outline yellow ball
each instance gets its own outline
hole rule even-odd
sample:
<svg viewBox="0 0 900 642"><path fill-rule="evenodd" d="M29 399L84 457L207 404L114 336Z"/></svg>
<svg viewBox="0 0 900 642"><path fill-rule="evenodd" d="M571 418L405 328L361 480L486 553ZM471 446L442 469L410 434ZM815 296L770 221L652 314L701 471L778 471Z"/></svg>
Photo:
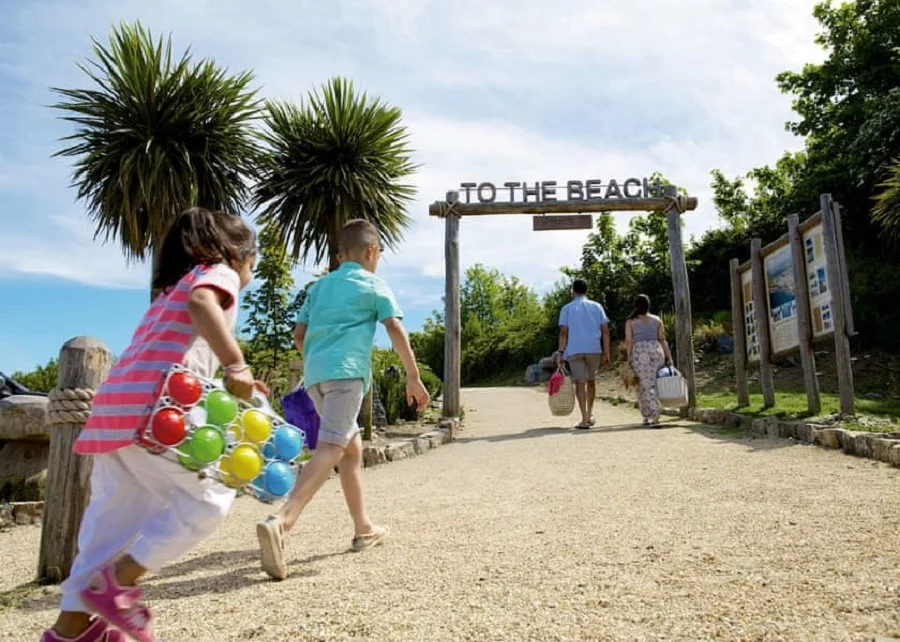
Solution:
<svg viewBox="0 0 900 642"><path fill-rule="evenodd" d="M222 480L223 483L228 486L234 488L241 486L242 482L236 477L234 475L232 471L232 465L230 457L226 455L220 459L219 468Z"/></svg>
<svg viewBox="0 0 900 642"><path fill-rule="evenodd" d="M262 469L263 463L262 457L256 447L247 443L242 443L236 447L230 458L230 473L241 482L246 483L256 478Z"/></svg>
<svg viewBox="0 0 900 642"><path fill-rule="evenodd" d="M232 437L233 441L238 442L242 441L243 437L243 432L239 424L231 424L228 428L229 435Z"/></svg>
<svg viewBox="0 0 900 642"><path fill-rule="evenodd" d="M241 422L246 436L248 440L257 443L261 443L267 440L271 434L272 427L270 418L262 412L253 408L244 412Z"/></svg>

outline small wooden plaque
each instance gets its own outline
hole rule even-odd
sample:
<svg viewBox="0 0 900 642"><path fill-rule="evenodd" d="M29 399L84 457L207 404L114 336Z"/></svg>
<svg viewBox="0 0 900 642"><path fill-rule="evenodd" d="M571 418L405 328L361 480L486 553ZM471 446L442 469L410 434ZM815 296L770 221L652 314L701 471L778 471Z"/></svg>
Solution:
<svg viewBox="0 0 900 642"><path fill-rule="evenodd" d="M589 213L582 215L555 215L533 216L533 231L571 230L578 229L591 229L593 225L592 217Z"/></svg>

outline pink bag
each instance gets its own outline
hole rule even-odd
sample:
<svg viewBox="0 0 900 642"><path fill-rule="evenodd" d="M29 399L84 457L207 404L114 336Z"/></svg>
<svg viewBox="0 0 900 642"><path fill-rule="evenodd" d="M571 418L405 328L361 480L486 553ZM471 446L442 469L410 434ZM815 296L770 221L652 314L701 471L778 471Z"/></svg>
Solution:
<svg viewBox="0 0 900 642"><path fill-rule="evenodd" d="M550 378L548 384L548 389L550 397L558 393L563 385L565 380L565 376L561 370L557 370Z"/></svg>

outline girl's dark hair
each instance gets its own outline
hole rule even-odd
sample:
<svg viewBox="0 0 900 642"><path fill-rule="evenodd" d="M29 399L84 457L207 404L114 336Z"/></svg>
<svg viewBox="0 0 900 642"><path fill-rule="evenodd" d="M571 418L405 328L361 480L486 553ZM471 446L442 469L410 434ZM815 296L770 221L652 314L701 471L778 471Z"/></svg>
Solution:
<svg viewBox="0 0 900 642"><path fill-rule="evenodd" d="M193 206L178 217L166 236L160 250L160 256L156 262L158 269L153 279L153 288L163 291L176 285L184 275L196 266L224 263L236 270L250 257L256 253L256 233L238 215Z"/></svg>
<svg viewBox="0 0 900 642"><path fill-rule="evenodd" d="M639 316L648 314L650 310L650 298L644 294L640 294L635 297L633 304L633 311L629 318L630 319L634 319Z"/></svg>

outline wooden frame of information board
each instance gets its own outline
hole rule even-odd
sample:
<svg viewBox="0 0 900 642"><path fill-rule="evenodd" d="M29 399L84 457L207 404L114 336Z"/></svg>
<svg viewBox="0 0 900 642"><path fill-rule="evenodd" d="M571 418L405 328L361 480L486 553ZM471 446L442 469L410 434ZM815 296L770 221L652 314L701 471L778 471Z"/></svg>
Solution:
<svg viewBox="0 0 900 642"><path fill-rule="evenodd" d="M748 367L755 364L759 368L764 404L768 408L776 403L771 363L794 353L799 353L808 403L808 411L812 414L820 413L821 405L813 345L834 340L842 414L852 414L854 410L852 369L849 348L849 337L854 333L849 294L849 284L840 223L840 209L827 193L820 197L821 211L801 223L796 215L788 216L788 232L763 248L759 239L751 241L751 260L741 265L733 258L730 267L732 290L732 316L735 338L735 365L738 402L741 406L749 403Z"/></svg>

